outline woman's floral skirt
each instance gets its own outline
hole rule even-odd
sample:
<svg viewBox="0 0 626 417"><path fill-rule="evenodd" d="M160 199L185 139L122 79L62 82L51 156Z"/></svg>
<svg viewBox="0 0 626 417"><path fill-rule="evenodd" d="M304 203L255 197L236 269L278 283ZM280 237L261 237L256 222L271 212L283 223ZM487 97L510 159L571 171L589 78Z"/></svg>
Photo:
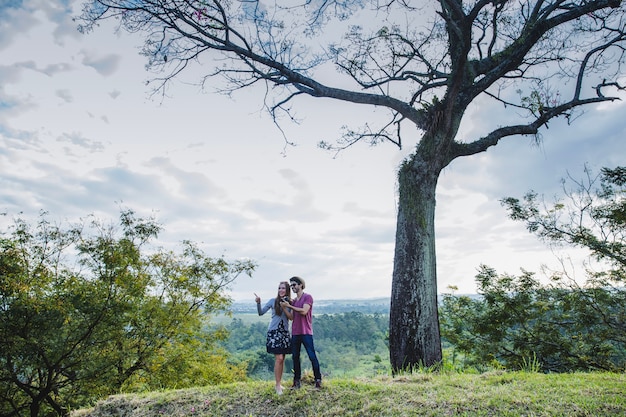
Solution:
<svg viewBox="0 0 626 417"><path fill-rule="evenodd" d="M281 320L277 329L269 330L267 334L266 347L268 353L277 354L292 354L291 345L291 338L288 330L284 324Z"/></svg>

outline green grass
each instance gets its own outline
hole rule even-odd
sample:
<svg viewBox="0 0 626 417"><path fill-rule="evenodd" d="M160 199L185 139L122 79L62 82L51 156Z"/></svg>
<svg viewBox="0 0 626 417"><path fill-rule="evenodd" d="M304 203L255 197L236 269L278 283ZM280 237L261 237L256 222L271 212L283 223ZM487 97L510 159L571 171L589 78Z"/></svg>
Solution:
<svg viewBox="0 0 626 417"><path fill-rule="evenodd" d="M338 417L363 416L568 416L609 416L626 415L626 374L608 373L543 374L526 372L493 372L482 374L451 373L421 373L393 378L385 376L368 379L326 379L322 390L315 390L309 383L296 391L286 390L281 397L274 393L273 382L257 381L190 389L113 396L99 403L92 410L80 410L72 413L72 417L91 417L232 416L250 417L273 416L334 416Z"/></svg>

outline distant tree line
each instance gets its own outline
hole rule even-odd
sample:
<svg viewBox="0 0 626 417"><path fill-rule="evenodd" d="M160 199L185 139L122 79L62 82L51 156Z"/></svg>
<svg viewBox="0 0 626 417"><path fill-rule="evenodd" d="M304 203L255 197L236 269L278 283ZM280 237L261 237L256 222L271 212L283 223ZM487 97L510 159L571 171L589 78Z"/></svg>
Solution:
<svg viewBox="0 0 626 417"><path fill-rule="evenodd" d="M348 299L342 300L318 300L316 297L314 309L316 315L329 314L350 313L357 312L367 314L389 314L390 297L382 298L355 300ZM237 301L232 303L230 310L235 314L257 314L256 304L248 302Z"/></svg>
<svg viewBox="0 0 626 417"><path fill-rule="evenodd" d="M315 345L322 367L322 371L326 376L341 375L374 375L378 373L387 373L389 369L387 338L389 319L388 314L367 314L359 312L328 314L315 315L314 320ZM274 362L273 355L266 353L265 342L267 323L263 322L244 323L242 319L236 317L225 327L230 337L220 343L224 349L231 353L231 359L237 364L246 363L248 375L254 378L271 378ZM291 370L293 364L289 354L286 360L286 369ZM303 360L303 368L307 367L307 362Z"/></svg>

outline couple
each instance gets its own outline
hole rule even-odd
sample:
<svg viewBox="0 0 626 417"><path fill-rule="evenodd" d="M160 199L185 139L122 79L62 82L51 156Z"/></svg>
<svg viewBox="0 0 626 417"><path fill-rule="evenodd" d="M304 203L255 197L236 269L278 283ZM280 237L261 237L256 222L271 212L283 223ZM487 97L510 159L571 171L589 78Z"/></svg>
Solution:
<svg viewBox="0 0 626 417"><path fill-rule="evenodd" d="M277 297L269 300L262 308L260 297L255 294L258 314L262 315L271 309L272 315L267 334L267 352L275 355L274 373L276 384L276 393L280 395L282 391L281 381L284 368L285 354L292 353L294 368L294 377L292 389L298 389L301 385L301 369L300 354L301 348L303 344L311 362L315 379L315 388L321 388L321 375L319 363L314 348L312 322L312 313L313 299L311 295L303 292L305 288L305 282L301 277L293 276L288 282L284 281L279 284ZM293 320L292 331L292 337L289 336L289 320ZM295 298L291 300L291 289L295 293Z"/></svg>

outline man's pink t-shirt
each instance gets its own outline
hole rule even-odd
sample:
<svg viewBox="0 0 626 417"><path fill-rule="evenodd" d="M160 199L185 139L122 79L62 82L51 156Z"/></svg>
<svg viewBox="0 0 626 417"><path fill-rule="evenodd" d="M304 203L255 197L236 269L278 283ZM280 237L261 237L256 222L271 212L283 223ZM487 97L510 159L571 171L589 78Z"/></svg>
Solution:
<svg viewBox="0 0 626 417"><path fill-rule="evenodd" d="M309 304L311 307L306 315L302 315L294 311L294 316L292 326L292 335L313 335L312 322L313 298L310 294L303 293L299 300L294 300L292 303L293 306L301 308L306 304Z"/></svg>

